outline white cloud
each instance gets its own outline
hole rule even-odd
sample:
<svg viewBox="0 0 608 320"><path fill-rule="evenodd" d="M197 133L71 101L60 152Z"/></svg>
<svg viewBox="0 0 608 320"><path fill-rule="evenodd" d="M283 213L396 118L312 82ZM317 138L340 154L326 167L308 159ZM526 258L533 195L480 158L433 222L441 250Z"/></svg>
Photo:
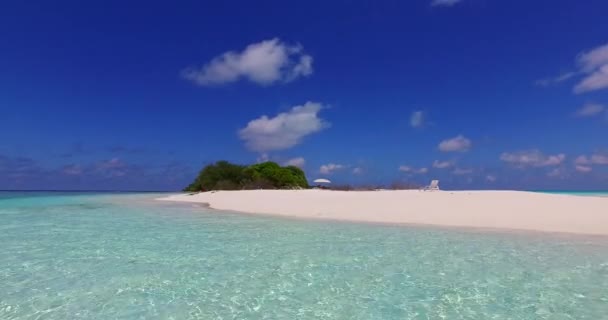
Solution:
<svg viewBox="0 0 608 320"><path fill-rule="evenodd" d="M581 53L577 58L577 61L580 67L583 72L591 72L602 66L608 65L608 44L606 44L595 48L590 51Z"/></svg>
<svg viewBox="0 0 608 320"><path fill-rule="evenodd" d="M435 160L432 165L434 168L443 169L451 167L453 164L452 162L448 161L443 161Z"/></svg>
<svg viewBox="0 0 608 320"><path fill-rule="evenodd" d="M526 167L536 167L555 166L561 164L566 158L565 154L549 155L545 155L538 150L534 149L535 150L529 150L519 151L511 153L506 152L501 154L500 159L501 160L521 168Z"/></svg>
<svg viewBox="0 0 608 320"><path fill-rule="evenodd" d="M576 116L581 117L591 117L597 115L601 113L605 110L605 107L602 105L594 103L590 103L586 104L576 112Z"/></svg>
<svg viewBox="0 0 608 320"><path fill-rule="evenodd" d="M182 76L202 86L214 86L237 81L242 78L261 85L270 85L276 82L289 82L298 78L311 75L313 71L312 64L314 59L309 55L303 53L303 48L299 45L290 45L282 42L277 38L248 45L242 52L229 51L217 56L201 68L188 68L182 71Z"/></svg>
<svg viewBox="0 0 608 320"><path fill-rule="evenodd" d="M100 162L96 165L94 170L112 177L121 177L126 175L129 170L129 166L118 158L112 158L112 159Z"/></svg>
<svg viewBox="0 0 608 320"><path fill-rule="evenodd" d="M608 88L608 44L595 48L590 51L581 53L577 58L577 62L581 71L587 75L574 87L574 93L583 93Z"/></svg>
<svg viewBox="0 0 608 320"><path fill-rule="evenodd" d="M455 5L461 2L463 0L434 0L431 2L431 6L436 7L450 7Z"/></svg>
<svg viewBox="0 0 608 320"><path fill-rule="evenodd" d="M601 165L608 165L608 156L605 155L595 154L596 155L592 155L590 161L592 162L590 163Z"/></svg>
<svg viewBox="0 0 608 320"><path fill-rule="evenodd" d="M269 155L267 153L263 153L259 155L256 160L257 163L263 163L269 161L270 159Z"/></svg>
<svg viewBox="0 0 608 320"><path fill-rule="evenodd" d="M579 73L575 72L565 72L567 73L563 73L556 77L552 78L547 78L538 80L534 83L537 85L545 87L550 86L554 84L560 83L569 79L577 75Z"/></svg>
<svg viewBox="0 0 608 320"><path fill-rule="evenodd" d="M496 176L492 175L487 175L486 177L486 181L491 182L495 182L497 180Z"/></svg>
<svg viewBox="0 0 608 320"><path fill-rule="evenodd" d="M592 171L592 167L588 166L580 165L576 165L575 167L576 171L584 173L587 173Z"/></svg>
<svg viewBox="0 0 608 320"><path fill-rule="evenodd" d="M297 157L288 160L283 164L286 166L294 166L299 168L303 168L305 164L305 159L302 157Z"/></svg>
<svg viewBox="0 0 608 320"><path fill-rule="evenodd" d="M322 165L320 168L319 172L322 174L324 174L328 175L338 170L344 169L346 167L345 166L340 164L328 163L330 164Z"/></svg>
<svg viewBox="0 0 608 320"><path fill-rule="evenodd" d="M601 67L586 77L574 87L574 92L578 94L608 88L608 64Z"/></svg>
<svg viewBox="0 0 608 320"><path fill-rule="evenodd" d="M438 146L439 150L445 152L463 152L467 151L471 148L472 144L471 140L467 138L462 135L458 135L458 136L453 138L442 141Z"/></svg>
<svg viewBox="0 0 608 320"><path fill-rule="evenodd" d="M423 111L416 111L412 113L410 117L410 126L414 128L420 128L424 126L425 118Z"/></svg>
<svg viewBox="0 0 608 320"><path fill-rule="evenodd" d="M563 171L559 168L555 168L553 169L547 173L547 176L556 178L558 177L562 177L564 175Z"/></svg>
<svg viewBox="0 0 608 320"><path fill-rule="evenodd" d="M470 169L456 168L452 173L456 175L465 175L472 174L474 170Z"/></svg>
<svg viewBox="0 0 608 320"><path fill-rule="evenodd" d="M590 160L586 157L588 156L581 155L575 159L575 164L584 165L586 165L591 164Z"/></svg>
<svg viewBox="0 0 608 320"><path fill-rule="evenodd" d="M305 136L318 132L330 126L330 124L323 119L319 118L318 114L323 107L320 103L308 102L300 106L294 106L290 111L279 114L272 118L265 115L259 118L250 121L246 127L239 130L238 134L241 139L245 141L247 147L251 150L259 152L287 149L299 144Z"/></svg>
<svg viewBox="0 0 608 320"><path fill-rule="evenodd" d="M416 168L404 165L403 165L398 168L399 171L408 173L417 174L424 174L428 173L428 168L424 167L420 168Z"/></svg>
<svg viewBox="0 0 608 320"><path fill-rule="evenodd" d="M399 167L398 170L402 172L410 172L414 169L412 167L403 165Z"/></svg>
<svg viewBox="0 0 608 320"><path fill-rule="evenodd" d="M580 165L593 165L591 164L600 165L608 165L608 156L606 155L598 154L594 154L589 157L582 155L576 158L575 160L575 164Z"/></svg>
<svg viewBox="0 0 608 320"><path fill-rule="evenodd" d="M362 174L363 173L363 169L360 167L355 167L353 170L353 174L358 175Z"/></svg>

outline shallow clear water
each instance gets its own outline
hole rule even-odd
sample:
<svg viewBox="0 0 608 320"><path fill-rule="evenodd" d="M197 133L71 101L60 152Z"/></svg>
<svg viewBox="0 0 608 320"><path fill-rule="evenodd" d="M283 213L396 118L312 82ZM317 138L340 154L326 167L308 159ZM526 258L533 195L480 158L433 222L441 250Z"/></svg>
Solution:
<svg viewBox="0 0 608 320"><path fill-rule="evenodd" d="M533 191L536 192L543 193L556 194L571 195L580 196L601 197L608 197L608 191L544 191L540 190L542 191Z"/></svg>
<svg viewBox="0 0 608 320"><path fill-rule="evenodd" d="M100 195L38 194L34 197L14 193L0 195L0 319L605 319L608 312L608 239L540 234L515 234L447 229L403 227L295 220L211 212L201 207L152 201L153 195Z"/></svg>

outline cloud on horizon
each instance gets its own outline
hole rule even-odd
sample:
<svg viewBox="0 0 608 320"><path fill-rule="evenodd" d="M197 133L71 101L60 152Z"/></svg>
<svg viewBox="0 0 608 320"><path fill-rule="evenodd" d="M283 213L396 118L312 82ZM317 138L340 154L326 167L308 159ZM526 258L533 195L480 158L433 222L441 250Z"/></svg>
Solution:
<svg viewBox="0 0 608 320"><path fill-rule="evenodd" d="M467 168L455 168L452 172L452 174L457 175L468 175L473 173L474 171L473 169Z"/></svg>
<svg viewBox="0 0 608 320"><path fill-rule="evenodd" d="M287 160L284 164L286 166L294 166L300 168L304 168L306 162L304 158L302 157L298 157Z"/></svg>
<svg viewBox="0 0 608 320"><path fill-rule="evenodd" d="M305 54L301 45L292 45L284 43L277 38L248 45L242 52L228 51L214 58L201 68L187 68L182 71L182 77L192 81L201 86L215 86L239 81L243 78L259 85L267 86L278 82L287 83L302 77L310 76L313 72L313 60L312 56Z"/></svg>
<svg viewBox="0 0 608 320"><path fill-rule="evenodd" d="M451 7L463 1L461 0L434 0L431 2L431 6L434 7Z"/></svg>
<svg viewBox="0 0 608 320"><path fill-rule="evenodd" d="M263 152L288 149L302 142L303 138L309 135L323 130L329 127L330 123L318 116L319 112L325 107L320 103L312 102L308 102L303 105L294 106L287 112L280 113L271 119L265 115L250 121L245 128L239 130L238 135L245 143L246 147L252 151Z"/></svg>
<svg viewBox="0 0 608 320"><path fill-rule="evenodd" d="M434 169L435 168L440 169L445 169L450 167L454 165L453 164L451 161L443 161L435 160L432 165Z"/></svg>
<svg viewBox="0 0 608 320"><path fill-rule="evenodd" d="M590 156L582 155L580 156L575 159L575 164L580 165L608 165L608 155L598 154L594 154Z"/></svg>
<svg viewBox="0 0 608 320"><path fill-rule="evenodd" d="M341 164L328 163L330 164L322 165L319 170L319 171L321 174L328 175L332 174L336 171L346 168L347 167Z"/></svg>
<svg viewBox="0 0 608 320"><path fill-rule="evenodd" d="M556 166L562 164L566 158L566 155L562 153L555 155L545 155L537 149L530 150L525 150L509 153L510 152L505 152L500 155L500 160L506 163L513 165L518 168L533 167L537 167Z"/></svg>
<svg viewBox="0 0 608 320"><path fill-rule="evenodd" d="M407 173L418 174L424 174L428 173L428 168L424 167L420 168L416 168L409 166L405 165L401 165L400 167L399 165L398 171Z"/></svg>
<svg viewBox="0 0 608 320"><path fill-rule="evenodd" d="M175 162L156 166L150 165L145 166L127 163L117 158L97 161L86 164L78 163L69 163L52 167L45 167L33 159L25 157L12 157L0 154L0 189L17 190L60 190L64 189L77 190L178 190L184 187L195 176L195 171L188 166Z"/></svg>
<svg viewBox="0 0 608 320"><path fill-rule="evenodd" d="M575 168L576 171L584 173L587 173L592 171L592 167L583 165L576 165Z"/></svg>

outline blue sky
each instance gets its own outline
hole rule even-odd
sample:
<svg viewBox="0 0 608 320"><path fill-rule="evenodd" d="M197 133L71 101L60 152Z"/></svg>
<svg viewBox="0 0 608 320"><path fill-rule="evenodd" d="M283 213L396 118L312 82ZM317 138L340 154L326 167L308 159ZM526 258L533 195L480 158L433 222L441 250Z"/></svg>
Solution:
<svg viewBox="0 0 608 320"><path fill-rule="evenodd" d="M444 188L467 189L608 189L608 38L605 21L608 2L599 0L575 1L438 0L392 1L242 1L228 2L182 1L178 3L147 1L15 1L3 4L0 16L0 189L61 189L174 190L185 186L204 164L222 159L245 164L266 159L303 166L309 178L327 177L339 183L373 184L403 181L422 184L439 177Z"/></svg>

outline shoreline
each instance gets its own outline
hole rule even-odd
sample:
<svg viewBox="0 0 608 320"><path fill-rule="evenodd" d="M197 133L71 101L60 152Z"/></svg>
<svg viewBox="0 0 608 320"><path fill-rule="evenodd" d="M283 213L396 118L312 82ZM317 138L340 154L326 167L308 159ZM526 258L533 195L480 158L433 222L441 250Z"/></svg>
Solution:
<svg viewBox="0 0 608 320"><path fill-rule="evenodd" d="M173 195L155 200L194 203L218 210L238 213L312 220L319 220L409 226L463 228L481 231L487 231L563 233L581 235L608 236L608 198L518 191L443 191L423 192L415 190L349 191L305 190L248 190L246 191L223 191Z"/></svg>

